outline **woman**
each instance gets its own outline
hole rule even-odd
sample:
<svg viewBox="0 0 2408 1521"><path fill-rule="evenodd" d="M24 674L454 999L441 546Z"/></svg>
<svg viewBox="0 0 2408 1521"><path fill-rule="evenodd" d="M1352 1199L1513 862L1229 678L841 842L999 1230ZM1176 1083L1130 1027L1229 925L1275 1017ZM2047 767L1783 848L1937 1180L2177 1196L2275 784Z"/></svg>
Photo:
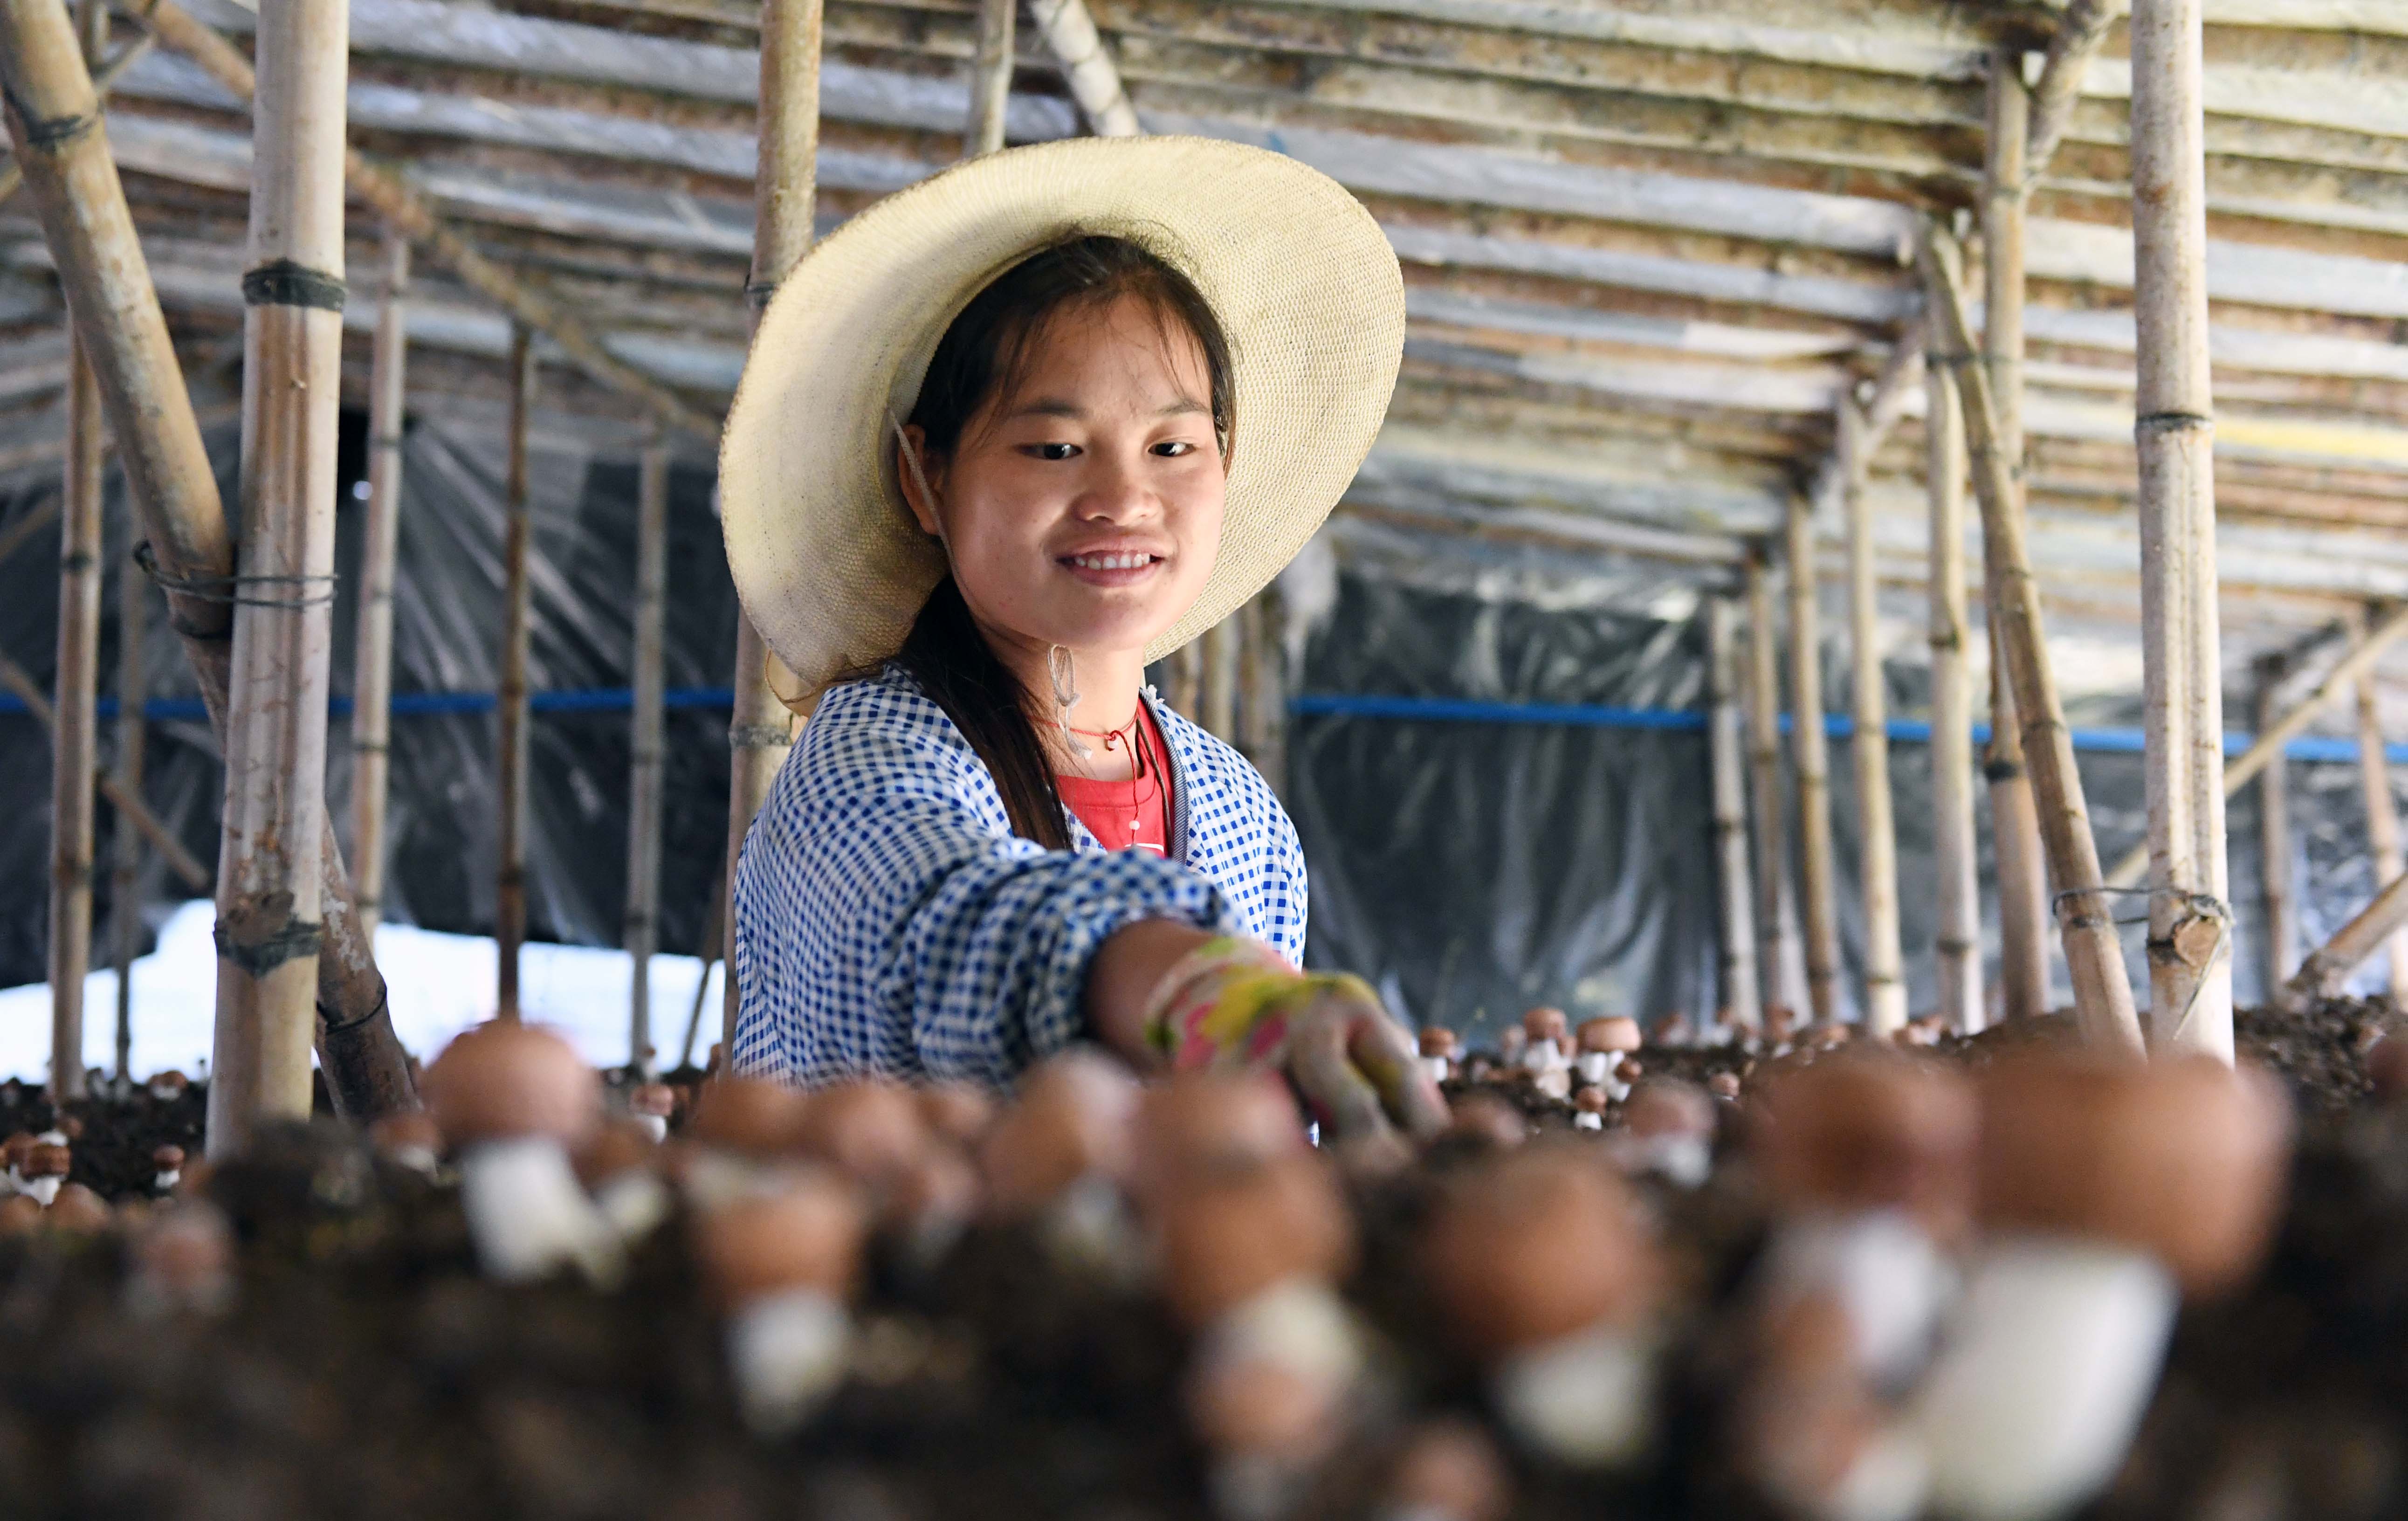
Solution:
<svg viewBox="0 0 2408 1521"><path fill-rule="evenodd" d="M828 239L788 278L765 313L723 446L723 508L730 563L747 610L810 716L747 838L735 875L738 1069L810 1083L858 1072L1003 1081L1078 1039L1096 1040L1141 1068L1278 1066L1340 1132L1436 1128L1445 1112L1407 1039L1358 978L1301 973L1307 880L1292 825L1243 758L1161 704L1142 670L1255 594L1317 527L1369 449L1393 384L1403 332L1400 277L1377 224L1333 182L1278 155L1207 139L1082 139L988 156L878 203Z"/></svg>

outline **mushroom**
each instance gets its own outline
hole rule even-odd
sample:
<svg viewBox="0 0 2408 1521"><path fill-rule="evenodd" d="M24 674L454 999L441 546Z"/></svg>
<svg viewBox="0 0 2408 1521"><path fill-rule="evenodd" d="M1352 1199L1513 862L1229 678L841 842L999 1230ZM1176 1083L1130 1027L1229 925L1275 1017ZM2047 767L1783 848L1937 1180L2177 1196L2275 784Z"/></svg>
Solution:
<svg viewBox="0 0 2408 1521"><path fill-rule="evenodd" d="M2367 1073L2377 1101L2387 1106L2399 1104L2408 1097L2408 1040L2395 1035L2380 1035L2366 1051L2364 1057Z"/></svg>
<svg viewBox="0 0 2408 1521"><path fill-rule="evenodd" d="M1877 1391L1900 1390L1921 1370L1956 1282L1947 1252L1965 1233L1971 1203L1977 1111L1970 1084L1933 1064L1881 1052L1828 1059L1784 1075L1758 1095L1760 1120L1751 1134L1755 1157L1781 1219L1766 1259L1767 1313L1778 1313L1784 1301L1815 1292L1834 1295L1853 1329L1856 1366Z"/></svg>
<svg viewBox="0 0 2408 1521"><path fill-rule="evenodd" d="M1148 1209L1160 1209L1189 1185L1244 1173L1279 1159L1309 1151L1301 1116L1283 1082L1269 1073L1200 1070L1176 1074L1145 1089L1135 1114L1132 1193Z"/></svg>
<svg viewBox="0 0 2408 1521"><path fill-rule="evenodd" d="M180 1311L217 1315L232 1304L236 1289L233 1234L224 1216L213 1204L191 1199L162 1207L133 1235L130 1246L130 1270L125 1287L126 1306L137 1317L148 1318Z"/></svg>
<svg viewBox="0 0 2408 1521"><path fill-rule="evenodd" d="M1787 1299L1760 1319L1755 1358L1734 1405L1740 1469L1786 1513L1828 1521L1909 1521L1922 1510L1928 1474L1920 1450L1889 1418L1887 1409L1870 1392L1855 1363L1853 1327L1847 1309L1829 1292L1811 1291Z"/></svg>
<svg viewBox="0 0 2408 1521"><path fill-rule="evenodd" d="M1569 1021L1563 1010L1543 1006L1529 1010L1523 1017L1522 1026L1526 1039L1520 1063L1526 1070L1543 1073L1568 1065L1570 1055Z"/></svg>
<svg viewBox="0 0 2408 1521"><path fill-rule="evenodd" d="M69 1148L63 1143L36 1141L26 1149L24 1161L18 1169L22 1192L46 1208L53 1202L70 1169L71 1157Z"/></svg>
<svg viewBox="0 0 2408 1521"><path fill-rule="evenodd" d="M892 1234L905 1268L924 1275L944 1259L978 1212L981 1182L973 1166L958 1149L948 1145L933 1145L924 1149L906 1173L894 1181L883 1201L882 1224Z"/></svg>
<svg viewBox="0 0 2408 1521"><path fill-rule="evenodd" d="M1483 1150L1516 1147L1528 1138L1528 1124L1521 1111L1494 1094L1473 1094L1451 1105L1451 1119L1445 1137L1461 1139Z"/></svg>
<svg viewBox="0 0 2408 1521"><path fill-rule="evenodd" d="M1510 1472L1492 1442L1477 1427L1459 1419L1431 1420L1408 1433L1391 1471L1379 1521L1505 1521L1512 1510L1512 1491Z"/></svg>
<svg viewBox="0 0 2408 1521"><path fill-rule="evenodd" d="M675 1112L676 1091L665 1083L652 1081L636 1084L626 1094L626 1106L629 1113L639 1122L651 1140L656 1143L666 1140L670 1117Z"/></svg>
<svg viewBox="0 0 2408 1521"><path fill-rule="evenodd" d="M740 1077L716 1077L699 1085L692 1116L681 1137L689 1143L678 1176L688 1197L697 1209L711 1210L743 1196L780 1188L801 1140L810 1098L798 1090L770 1081Z"/></svg>
<svg viewBox="0 0 2408 1521"><path fill-rule="evenodd" d="M989 1211L1000 1218L1038 1220L1054 1252L1116 1277L1134 1279L1142 1270L1141 1254L1118 1190L1133 1163L1132 1127L1140 1093L1133 1078L1117 1062L1075 1049L1039 1064L1025 1080L1018 1102L987 1132L978 1155Z"/></svg>
<svg viewBox="0 0 2408 1521"><path fill-rule="evenodd" d="M1622 1057L1640 1049L1642 1037L1636 1021L1627 1016L1588 1019L1580 1026L1578 1067L1584 1082L1605 1087L1609 1097L1618 1101L1627 1096L1627 1088L1615 1078L1615 1068Z"/></svg>
<svg viewBox="0 0 2408 1521"><path fill-rule="evenodd" d="M2180 1296L2209 1297L2234 1288L2253 1271L2268 1245L2287 1172L2289 1106L2271 1081L2204 1057L2114 1066L2055 1055L2001 1062L1983 1078L1978 1219L1984 1231L1956 1327L1910 1416L1928 1456L1934 1507L1973 1521L2010 1521L2065 1514L2099 1492L2116 1471L2152 1392Z"/></svg>
<svg viewBox="0 0 2408 1521"><path fill-rule="evenodd" d="M544 1028L507 1019L475 1026L453 1040L424 1075L424 1095L431 1115L458 1155L462 1203L485 1273L507 1282L534 1280L572 1262L598 1285L615 1284L624 1270L625 1255L618 1234L580 1186L570 1162L570 1150L594 1131L601 1117L600 1080L564 1038Z"/></svg>
<svg viewBox="0 0 2408 1521"><path fill-rule="evenodd" d="M21 1130L10 1135L0 1145L0 1165L6 1165L5 1181L7 1190L22 1193L25 1184L24 1165L37 1141L31 1132Z"/></svg>
<svg viewBox="0 0 2408 1521"><path fill-rule="evenodd" d="M1518 1023L1506 1026L1498 1035L1498 1055L1503 1065L1510 1068L1521 1066L1528 1038L1524 1026Z"/></svg>
<svg viewBox="0 0 2408 1521"><path fill-rule="evenodd" d="M1716 1120L1712 1099L1700 1089L1678 1080L1657 1078L1637 1084L1624 1107L1622 1129L1615 1134L1617 1158L1627 1171L1653 1171L1682 1188L1693 1189L1704 1184L1711 1171Z"/></svg>
<svg viewBox="0 0 2408 1521"><path fill-rule="evenodd" d="M1285 1513L1299 1480L1330 1451L1342 1431L1341 1411L1362 1368L1362 1345L1350 1313L1329 1286L1351 1264L1354 1245L1350 1214L1324 1162L1299 1149L1238 1170L1198 1176L1160 1201L1156 1218L1165 1292L1173 1310L1198 1338L1186 1380L1187 1405L1197 1434L1214 1456L1211 1485L1223 1513L1242 1519Z"/></svg>
<svg viewBox="0 0 2408 1521"><path fill-rule="evenodd" d="M1693 1035L1689 1020L1683 1012L1667 1012L1656 1021L1650 1033L1653 1043L1660 1047L1678 1048L1693 1044Z"/></svg>
<svg viewBox="0 0 2408 1521"><path fill-rule="evenodd" d="M1418 1036L1419 1053L1433 1081L1442 1083L1451 1078L1459 1042L1457 1036L1452 1029L1434 1026L1423 1028Z"/></svg>
<svg viewBox="0 0 2408 1521"><path fill-rule="evenodd" d="M94 1234L107 1228L113 1218L109 1208L97 1193L85 1184L69 1183L60 1188L55 1198L46 1211L46 1225L54 1229L82 1235Z"/></svg>
<svg viewBox="0 0 2408 1521"><path fill-rule="evenodd" d="M432 1116L421 1109L385 1114L376 1119L369 1127L369 1141L376 1154L397 1166L430 1178L439 1169L443 1140L442 1133Z"/></svg>
<svg viewBox="0 0 2408 1521"><path fill-rule="evenodd" d="M1450 1180L1424 1232L1423 1259L1433 1291L1462 1342L1489 1367L1494 1397L1507 1426L1525 1441L1562 1461L1581 1467L1622 1466L1642 1455L1652 1436L1655 1342L1651 1322L1663 1275L1654 1242L1624 1184L1578 1146L1541 1143L1520 1148Z"/></svg>
<svg viewBox="0 0 2408 1521"><path fill-rule="evenodd" d="M186 1158L182 1148L173 1144L162 1144L154 1149L152 1155L154 1173L151 1184L153 1192L165 1193L172 1191L180 1181L182 1169Z"/></svg>
<svg viewBox="0 0 2408 1521"><path fill-rule="evenodd" d="M573 1156L575 1169L597 1209L624 1241L631 1243L652 1234L672 1212L675 1197L657 1168L660 1149L639 1115L616 1118L599 1127Z"/></svg>
<svg viewBox="0 0 2408 1521"><path fill-rule="evenodd" d="M22 1235L40 1228L46 1212L42 1206L28 1195L18 1193L0 1198L0 1238Z"/></svg>
<svg viewBox="0 0 2408 1521"><path fill-rule="evenodd" d="M1742 1094L1742 1081L1737 1073L1726 1070L1713 1074L1707 1081L1707 1090L1716 1098L1726 1100L1737 1100Z"/></svg>
<svg viewBox="0 0 2408 1521"><path fill-rule="evenodd" d="M1609 1099L1603 1088L1589 1086L1580 1089L1573 1098L1575 1111L1574 1125L1576 1128L1587 1130L1602 1130Z"/></svg>
<svg viewBox="0 0 2408 1521"><path fill-rule="evenodd" d="M695 1249L714 1298L725 1317L726 1349L741 1413L752 1431L767 1438L790 1434L803 1424L843 1378L852 1331L847 1301L858 1273L864 1228L863 1210L851 1185L832 1173L804 1168L783 1175L776 1191L742 1196L697 1221Z"/></svg>
<svg viewBox="0 0 2408 1521"><path fill-rule="evenodd" d="M813 1093L801 1113L796 1140L801 1151L824 1159L876 1193L883 1191L910 1171L931 1142L917 1098L910 1088L891 1082L864 1079L843 1082Z"/></svg>
<svg viewBox="0 0 2408 1521"><path fill-rule="evenodd" d="M998 1110L992 1092L983 1086L967 1082L940 1081L916 1090L923 1119L933 1132L965 1147L976 1147L995 1122Z"/></svg>

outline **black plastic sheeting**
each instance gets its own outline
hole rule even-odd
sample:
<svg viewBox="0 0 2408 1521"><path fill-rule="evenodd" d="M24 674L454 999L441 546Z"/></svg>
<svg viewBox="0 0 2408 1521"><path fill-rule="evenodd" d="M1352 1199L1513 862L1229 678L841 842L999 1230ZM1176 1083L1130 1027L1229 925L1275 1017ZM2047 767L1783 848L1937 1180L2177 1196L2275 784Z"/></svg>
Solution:
<svg viewBox="0 0 2408 1521"><path fill-rule="evenodd" d="M1701 1012L1719 1003L1707 740L1702 732L1313 714L1294 721L1288 797L1312 864L1312 962L1363 972L1412 1021L1489 1029L1541 1002L1587 1014ZM1704 701L1704 650L1698 625L1631 612L1568 612L1406 585L1346 572L1335 611L1310 640L1304 691L1659 710L1697 710ZM2371 897L2374 885L2355 767L2295 763L2287 767L2305 946L2317 944ZM1928 748L1895 741L1890 752L1910 1003L1919 1010L1936 1001ZM2256 787L2235 799L2229 812L2236 996L2255 1000L2266 985ZM1829 756L1847 1011L1864 967L1850 739L1833 739ZM2141 838L2144 818L2139 755L2091 752L2079 760L2103 856L2111 861ZM1985 788L1979 817L1985 926L1995 998L1997 928ZM1893 713L1923 712L1926 670L1904 665L1889 671ZM1825 685L1835 711L1849 701L1843 650L1826 647ZM2143 928L2125 930L2129 967L2145 1000ZM2103 707L2076 715L2083 724L2130 724L2138 712ZM2353 985L2372 992L2388 981L2379 957ZM2060 1005L2071 998L2060 959L2054 968ZM2123 911L2139 919L2146 904L2132 897Z"/></svg>

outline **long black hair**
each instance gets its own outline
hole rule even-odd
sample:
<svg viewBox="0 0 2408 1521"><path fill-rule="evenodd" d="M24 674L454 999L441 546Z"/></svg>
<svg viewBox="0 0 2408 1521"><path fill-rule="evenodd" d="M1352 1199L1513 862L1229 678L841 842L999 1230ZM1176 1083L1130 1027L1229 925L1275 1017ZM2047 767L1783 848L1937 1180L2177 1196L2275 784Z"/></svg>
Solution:
<svg viewBox="0 0 2408 1521"><path fill-rule="evenodd" d="M1045 326L1060 313L1133 296L1147 303L1166 328L1174 322L1193 335L1205 358L1214 427L1225 460L1229 451L1233 404L1230 352L1226 335L1202 294L1183 273L1133 239L1091 234L1048 246L1005 271L975 295L942 335L909 420L924 431L923 453L935 462L950 458L971 419L993 397L1016 382ZM896 659L953 722L990 771L1015 833L1050 849L1068 850L1070 842L1054 774L1031 714L1039 699L997 656L977 626L950 573L931 592Z"/></svg>

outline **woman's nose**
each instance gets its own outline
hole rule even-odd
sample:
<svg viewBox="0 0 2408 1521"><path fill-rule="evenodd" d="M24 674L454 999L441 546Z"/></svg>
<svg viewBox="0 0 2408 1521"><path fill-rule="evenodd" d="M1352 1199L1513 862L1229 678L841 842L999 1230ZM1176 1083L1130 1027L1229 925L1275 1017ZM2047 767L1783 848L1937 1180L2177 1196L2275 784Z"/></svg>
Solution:
<svg viewBox="0 0 2408 1521"><path fill-rule="evenodd" d="M1126 523L1145 517L1159 509L1158 500L1133 464L1100 454L1074 507L1080 516L1090 521Z"/></svg>

